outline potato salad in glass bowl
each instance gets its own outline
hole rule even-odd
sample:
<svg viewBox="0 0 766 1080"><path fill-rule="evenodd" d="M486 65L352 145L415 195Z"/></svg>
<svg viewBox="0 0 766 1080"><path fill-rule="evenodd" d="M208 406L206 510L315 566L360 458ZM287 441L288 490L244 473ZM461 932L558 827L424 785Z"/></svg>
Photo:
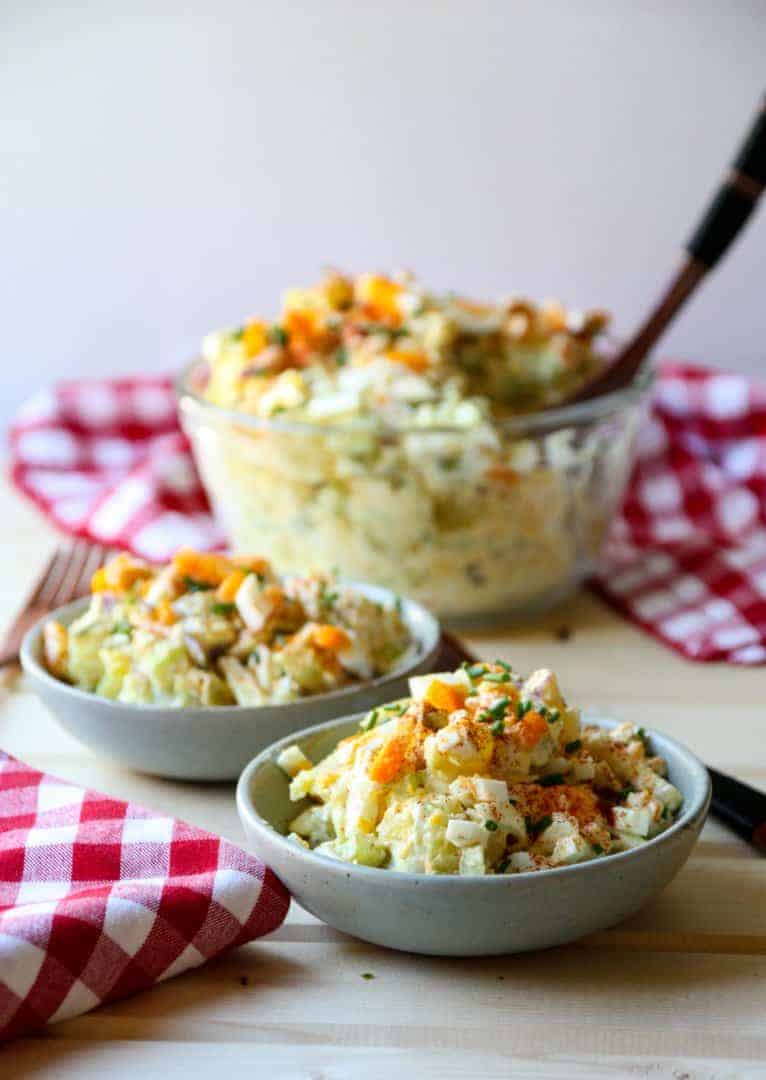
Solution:
<svg viewBox="0 0 766 1080"><path fill-rule="evenodd" d="M337 565L345 578L374 582L410 596L450 619L513 613L546 607L568 593L592 568L625 485L632 442L647 382L643 377L624 392L568 409L566 399L609 363L604 312L577 313L552 302L539 305L517 298L487 304L429 290L410 275L330 274L314 287L287 290L278 319L253 319L206 337L201 355L179 379L180 415L212 504L235 550L261 550L282 573L311 565L325 571Z"/></svg>
<svg viewBox="0 0 766 1080"><path fill-rule="evenodd" d="M463 875L508 874L549 869L604 857L642 844L669 827L682 803L681 793L667 780L664 760L654 755L645 732L628 724L611 728L581 725L579 711L565 702L553 672L541 668L524 679L503 662L466 664L456 671L411 678L411 697L373 710L363 719L359 733L341 741L333 752L314 765L295 744L281 752L277 762L291 778L290 796L293 801L310 800L289 825L292 840L322 854L361 865L415 873Z"/></svg>

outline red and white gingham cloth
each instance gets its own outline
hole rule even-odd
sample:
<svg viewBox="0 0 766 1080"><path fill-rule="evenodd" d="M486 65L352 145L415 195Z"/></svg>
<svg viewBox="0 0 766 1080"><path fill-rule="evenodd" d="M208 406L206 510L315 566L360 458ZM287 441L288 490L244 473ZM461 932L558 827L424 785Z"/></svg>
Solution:
<svg viewBox="0 0 766 1080"><path fill-rule="evenodd" d="M134 804L110 798L33 769L0 751L0 1040L12 1038L47 1023L73 1017L103 1003L126 997L277 928L286 916L290 898L281 882L258 860L220 838L169 817L160 816Z"/></svg>
<svg viewBox="0 0 766 1080"><path fill-rule="evenodd" d="M594 583L600 592L629 618L690 659L752 664L766 663L766 389L745 377L686 365L664 364L658 374L650 418L641 434L636 465L623 509L613 526L602 570ZM27 403L10 432L14 482L64 530L159 561L167 558L181 543L203 548L223 546L224 538L213 521L185 439L178 428L171 380L164 377L64 383Z"/></svg>

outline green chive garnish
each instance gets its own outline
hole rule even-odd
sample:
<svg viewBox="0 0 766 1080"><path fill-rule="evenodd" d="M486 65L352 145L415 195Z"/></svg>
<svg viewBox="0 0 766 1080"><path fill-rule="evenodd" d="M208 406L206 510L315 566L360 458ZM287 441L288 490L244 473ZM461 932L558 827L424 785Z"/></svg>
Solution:
<svg viewBox="0 0 766 1080"><path fill-rule="evenodd" d="M484 826L486 830L492 832L497 831L499 825L493 819L489 819L485 821Z"/></svg>
<svg viewBox="0 0 766 1080"><path fill-rule="evenodd" d="M557 773L555 774L550 774L539 778L538 782L539 786L545 787L558 785L564 782L563 774Z"/></svg>
<svg viewBox="0 0 766 1080"><path fill-rule="evenodd" d="M343 366L347 363L348 359L348 351L345 346L340 346L336 353L336 363L338 367Z"/></svg>
<svg viewBox="0 0 766 1080"><path fill-rule="evenodd" d="M592 845L593 847L594 852L599 855L603 854L604 850L602 846L601 845L596 843Z"/></svg>
<svg viewBox="0 0 766 1080"><path fill-rule="evenodd" d="M484 675L486 668L484 664L473 664L466 669L469 676L473 680L477 679Z"/></svg>
<svg viewBox="0 0 766 1080"><path fill-rule="evenodd" d="M557 709L551 709L547 711L547 718L549 723L553 724L557 722L560 718L560 711Z"/></svg>
<svg viewBox="0 0 766 1080"><path fill-rule="evenodd" d="M218 602L212 605L212 613L218 615L229 615L236 609L236 605L231 602Z"/></svg>
<svg viewBox="0 0 766 1080"><path fill-rule="evenodd" d="M510 704L510 698L507 696L501 696L487 711L493 720L501 719L505 716L507 709Z"/></svg>
<svg viewBox="0 0 766 1080"><path fill-rule="evenodd" d="M501 667L505 671L509 673L512 671L511 666L507 662L498 659L494 661L495 665Z"/></svg>
<svg viewBox="0 0 766 1080"><path fill-rule="evenodd" d="M361 721L360 726L361 730L365 731L369 731L376 727L378 716L378 709L374 709Z"/></svg>
<svg viewBox="0 0 766 1080"><path fill-rule="evenodd" d="M532 832L538 833L543 831L552 824L552 815L549 814L542 817L532 825Z"/></svg>
<svg viewBox="0 0 766 1080"><path fill-rule="evenodd" d="M489 672L483 675L483 681L493 683L505 683L509 682L511 677L509 673L505 672Z"/></svg>
<svg viewBox="0 0 766 1080"><path fill-rule="evenodd" d="M492 725L491 730L493 734L498 736L503 734L505 729L505 722L502 718L498 718Z"/></svg>
<svg viewBox="0 0 766 1080"><path fill-rule="evenodd" d="M527 713L533 709L533 705L531 701L527 700L519 701L516 707L516 712L519 719L522 719Z"/></svg>
<svg viewBox="0 0 766 1080"><path fill-rule="evenodd" d="M503 874L506 870L510 864L510 859L505 859L497 865L496 873Z"/></svg>
<svg viewBox="0 0 766 1080"><path fill-rule="evenodd" d="M564 749L566 753L573 753L578 750L582 747L582 740L578 738L566 744Z"/></svg>
<svg viewBox="0 0 766 1080"><path fill-rule="evenodd" d="M213 586L207 582L199 580L187 575L183 579L186 590L190 592L203 591L209 591Z"/></svg>
<svg viewBox="0 0 766 1080"><path fill-rule="evenodd" d="M284 328L278 324L274 324L268 331L268 338L271 343L284 347L288 342L288 335Z"/></svg>

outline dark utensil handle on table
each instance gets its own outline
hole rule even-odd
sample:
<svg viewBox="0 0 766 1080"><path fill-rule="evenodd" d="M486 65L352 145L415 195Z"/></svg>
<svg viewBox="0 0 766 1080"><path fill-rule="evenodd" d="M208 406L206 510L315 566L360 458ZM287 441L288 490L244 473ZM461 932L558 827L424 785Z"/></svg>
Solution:
<svg viewBox="0 0 766 1080"><path fill-rule="evenodd" d="M708 768L712 783L712 796L711 811L725 824L762 853L766 855L766 794L712 768Z"/></svg>
<svg viewBox="0 0 766 1080"><path fill-rule="evenodd" d="M715 816L762 853L766 854L766 794L756 790L748 785L714 769L708 768L712 784L712 797L711 810ZM442 637L441 664L446 667L457 667L464 662L478 662L479 658L464 647L457 637L445 632Z"/></svg>

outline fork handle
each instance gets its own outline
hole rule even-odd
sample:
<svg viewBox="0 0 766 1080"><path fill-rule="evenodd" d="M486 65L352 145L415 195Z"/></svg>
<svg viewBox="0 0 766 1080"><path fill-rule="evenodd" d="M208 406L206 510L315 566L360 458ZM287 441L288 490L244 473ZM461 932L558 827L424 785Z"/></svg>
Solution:
<svg viewBox="0 0 766 1080"><path fill-rule="evenodd" d="M7 632L0 646L0 668L19 662L19 657L22 641L28 631L46 612L35 609L25 608L17 617Z"/></svg>

